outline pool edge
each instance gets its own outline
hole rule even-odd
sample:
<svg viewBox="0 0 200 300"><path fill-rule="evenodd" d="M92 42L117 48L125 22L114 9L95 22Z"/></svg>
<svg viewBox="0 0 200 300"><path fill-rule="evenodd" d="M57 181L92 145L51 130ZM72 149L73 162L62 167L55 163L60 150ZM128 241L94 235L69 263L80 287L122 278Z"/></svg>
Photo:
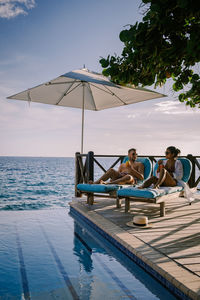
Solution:
<svg viewBox="0 0 200 300"><path fill-rule="evenodd" d="M198 294L194 290L190 289L168 272L160 267L147 257L139 251L134 248L129 241L131 239L133 244L135 245L143 243L146 248L148 246L143 242L138 240L129 233L120 227L114 224L102 216L98 214L88 206L84 204L80 201L72 201L70 204L70 212L81 218L83 220L105 238L137 264L150 274L156 279L166 288L176 296L180 299L185 300L195 300L200 299Z"/></svg>

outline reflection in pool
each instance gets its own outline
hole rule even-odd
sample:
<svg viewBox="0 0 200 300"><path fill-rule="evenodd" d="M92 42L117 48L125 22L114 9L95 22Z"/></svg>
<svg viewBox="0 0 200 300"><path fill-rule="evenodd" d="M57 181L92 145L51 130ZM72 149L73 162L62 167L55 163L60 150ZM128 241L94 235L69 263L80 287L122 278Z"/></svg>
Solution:
<svg viewBox="0 0 200 300"><path fill-rule="evenodd" d="M67 209L49 209L51 210L19 211L0 211L0 218L0 299L87 299L177 299L149 275L122 253L81 220L74 216L69 215Z"/></svg>

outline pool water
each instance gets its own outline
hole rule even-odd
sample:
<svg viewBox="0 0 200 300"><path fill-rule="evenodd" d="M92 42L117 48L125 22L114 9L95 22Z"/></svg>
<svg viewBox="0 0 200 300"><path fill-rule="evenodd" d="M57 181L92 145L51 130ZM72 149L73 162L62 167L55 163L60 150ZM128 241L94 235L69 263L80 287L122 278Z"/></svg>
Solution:
<svg viewBox="0 0 200 300"><path fill-rule="evenodd" d="M69 215L69 211L65 208L60 208L56 209L37 210L19 211L0 211L0 299L81 299L85 300L90 299L143 299L147 300L156 299L176 299L173 295L143 270L86 224L73 215Z"/></svg>

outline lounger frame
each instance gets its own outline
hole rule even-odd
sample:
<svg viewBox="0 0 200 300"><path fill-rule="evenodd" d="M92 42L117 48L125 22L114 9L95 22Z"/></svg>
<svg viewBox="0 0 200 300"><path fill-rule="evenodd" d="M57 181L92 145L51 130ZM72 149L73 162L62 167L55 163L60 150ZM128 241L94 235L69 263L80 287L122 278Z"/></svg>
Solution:
<svg viewBox="0 0 200 300"><path fill-rule="evenodd" d="M117 201L116 199L117 205L117 207L120 208L121 206L121 200L124 199L125 199L125 213L129 212L130 210L130 202L143 202L155 204L159 204L160 206L160 217L164 217L165 215L165 202L173 199L176 197L184 197L184 191L182 190L183 191L178 191L173 193L161 196L159 196L155 198L148 198L136 197L130 196L132 197L121 196L117 196ZM197 187L195 187L191 189L192 192L196 192L197 191ZM191 205L191 202L188 202L189 205Z"/></svg>
<svg viewBox="0 0 200 300"><path fill-rule="evenodd" d="M97 193L83 192L81 193L87 196L87 201L86 203L90 205L93 205L94 203L94 197L107 198L111 198L116 199L116 204L118 200L117 199L117 191L112 191L108 193L103 194L105 193Z"/></svg>
<svg viewBox="0 0 200 300"><path fill-rule="evenodd" d="M155 204L159 204L160 206L160 217L164 217L165 215L165 203L166 199L167 201L172 199L180 195L180 191L178 192L166 195L160 197L152 198L145 198L139 197L141 198L135 197L118 197L119 204L121 199L125 199L125 213L127 213L130 209L130 203L131 201L136 202L143 202Z"/></svg>
<svg viewBox="0 0 200 300"><path fill-rule="evenodd" d="M161 195L154 198L150 198L134 196L118 195L116 196L120 199L125 199L125 213L127 213L130 209L130 203L131 201L138 202L143 202L155 204L159 204L160 206L160 216L163 217L165 216L165 202L175 198L178 197L184 197L184 193L182 188L182 191L178 191L170 193L165 195ZM192 167L191 161L186 158L179 158L181 161L183 165L183 172L185 173L183 177L186 176L186 178L184 179L187 183L191 175ZM156 171L158 166L158 161L154 167L154 175ZM191 202L188 202L188 204L191 204ZM194 190L197 188L193 188Z"/></svg>

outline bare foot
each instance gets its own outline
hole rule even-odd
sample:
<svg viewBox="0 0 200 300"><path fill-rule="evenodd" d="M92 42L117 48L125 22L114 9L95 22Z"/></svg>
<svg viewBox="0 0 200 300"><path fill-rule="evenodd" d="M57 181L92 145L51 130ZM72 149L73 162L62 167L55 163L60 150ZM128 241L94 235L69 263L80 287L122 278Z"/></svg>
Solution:
<svg viewBox="0 0 200 300"><path fill-rule="evenodd" d="M106 186L107 182L106 182L102 180L101 179L100 184L105 184Z"/></svg>
<svg viewBox="0 0 200 300"><path fill-rule="evenodd" d="M158 185L153 185L153 189L159 189L161 187Z"/></svg>

